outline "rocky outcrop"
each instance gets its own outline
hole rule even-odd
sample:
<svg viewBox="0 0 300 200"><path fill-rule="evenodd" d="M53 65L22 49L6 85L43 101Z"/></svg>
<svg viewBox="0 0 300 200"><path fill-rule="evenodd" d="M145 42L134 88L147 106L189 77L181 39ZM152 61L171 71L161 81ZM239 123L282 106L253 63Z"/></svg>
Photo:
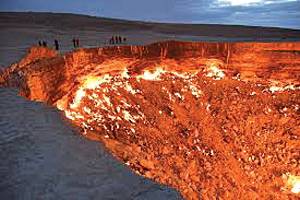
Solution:
<svg viewBox="0 0 300 200"><path fill-rule="evenodd" d="M21 68L29 64L46 58L50 58L58 56L58 52L54 50L48 48L40 47L34 47L30 48L26 56L22 59L21 60L18 64L19 68Z"/></svg>
<svg viewBox="0 0 300 200"><path fill-rule="evenodd" d="M12 64L10 67L6 68L6 70L0 71L0 85L5 85L14 86L19 78L22 78L23 73L22 68L25 68L24 71L29 71L29 68L37 62L44 62L41 60L51 58L58 56L58 53L52 49L40 47L34 47L36 46L29 48L25 57L23 58L17 63Z"/></svg>

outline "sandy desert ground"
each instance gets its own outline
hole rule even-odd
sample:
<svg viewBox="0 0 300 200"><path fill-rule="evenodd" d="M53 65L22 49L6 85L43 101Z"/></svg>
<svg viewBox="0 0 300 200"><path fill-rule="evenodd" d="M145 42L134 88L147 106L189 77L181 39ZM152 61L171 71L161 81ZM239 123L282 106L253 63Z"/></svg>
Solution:
<svg viewBox="0 0 300 200"><path fill-rule="evenodd" d="M99 47L108 45L109 38L114 35L120 35L128 38L125 44L136 45L147 44L160 41L171 40L194 41L264 41L268 42L275 41L300 41L300 30L257 27L237 26L211 25L195 25L161 24L115 20L68 14L34 13L0 13L0 32L1 36L0 43L0 66L4 67L11 63L16 61L25 54L27 48L33 45L37 45L39 40L44 40L48 41L49 46L53 46L54 39L58 39L61 45L61 52L72 50L72 38L76 37L80 38L81 47Z"/></svg>
<svg viewBox="0 0 300 200"><path fill-rule="evenodd" d="M88 140L78 135L73 128L63 120L58 111L43 104L29 101L19 96L16 90L0 88L0 149L1 169L0 196L4 199L33 199L37 197L43 199L100 199L138 199L181 199L176 191L159 185L134 174L126 167L112 157L99 143ZM127 44L145 44L162 40L225 41L249 41L253 40L268 41L300 41L300 31L268 28L255 28L235 26L199 25L172 25L121 21L117 20L99 19L83 16L56 14L48 14L0 13L0 63L1 69L18 60L25 54L28 47L37 44L38 40L47 40L50 46L55 38L61 42L61 53L72 50L72 37L79 37L83 47L105 46L112 35L121 35L128 38Z"/></svg>

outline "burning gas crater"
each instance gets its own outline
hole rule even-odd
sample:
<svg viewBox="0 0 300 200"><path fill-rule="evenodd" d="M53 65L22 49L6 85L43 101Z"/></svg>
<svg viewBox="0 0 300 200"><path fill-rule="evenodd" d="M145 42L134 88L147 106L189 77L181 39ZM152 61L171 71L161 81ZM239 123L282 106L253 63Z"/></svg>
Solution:
<svg viewBox="0 0 300 200"><path fill-rule="evenodd" d="M82 133L90 138L100 140L120 159L137 173L160 182L177 188L186 199L209 198L218 196L227 199L246 199L274 197L278 199L297 199L300 191L299 171L299 98L299 94L293 86L284 86L272 85L268 87L257 84L243 82L236 77L226 77L225 72L213 65L202 71L197 70L186 72L170 71L160 67L149 70L145 70L140 74L133 73L125 70L99 76L89 75L84 77L75 91L71 91L56 103L57 107L65 113L66 117L82 129ZM296 91L292 98L288 92Z"/></svg>
<svg viewBox="0 0 300 200"><path fill-rule="evenodd" d="M163 184L176 188L186 199L299 199L300 151L300 95L299 74L300 42L262 43L224 43L167 41L143 46L119 46L78 50L61 55L51 49L36 47L31 48L27 56L18 63L13 64L0 74L0 85L18 88L23 96L31 100L45 102L60 109L70 121L87 138L100 141L120 160L137 173Z"/></svg>
<svg viewBox="0 0 300 200"><path fill-rule="evenodd" d="M65 112L66 116L80 125L83 129L85 134L88 131L98 131L106 133L105 138L113 137L116 131L124 130L128 135L136 133L136 123L146 124L149 117L144 115L142 106L146 100L144 98L146 94L150 95L151 84L154 84L158 87L165 85L160 88L164 94L162 97L166 102L166 106L177 101L184 101L184 97L181 93L189 92L196 98L200 98L202 91L194 84L197 72L189 73L168 72L161 68L157 68L152 71L146 70L142 75L135 75L131 77L126 69L113 75L106 74L102 76L89 76L85 78L82 84L76 92L73 100L65 108L66 102L65 98L57 102L57 107ZM222 78L224 74L221 70L217 71L214 67L208 74L208 76L213 76L218 79ZM172 88L166 89L167 85L171 86L180 81L183 87L172 92ZM163 111L158 108L153 108L161 116Z"/></svg>

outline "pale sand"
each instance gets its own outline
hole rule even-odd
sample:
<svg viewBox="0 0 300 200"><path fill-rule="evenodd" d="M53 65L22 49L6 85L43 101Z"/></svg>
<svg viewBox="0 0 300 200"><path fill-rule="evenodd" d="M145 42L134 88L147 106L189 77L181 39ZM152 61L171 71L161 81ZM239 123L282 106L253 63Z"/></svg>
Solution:
<svg viewBox="0 0 300 200"><path fill-rule="evenodd" d="M37 13L6 13L0 12L0 67L3 67L14 62L24 55L27 48L33 45L37 45L39 40L47 40L49 45L53 47L54 39L58 39L61 45L61 52L72 50L72 41L73 37L78 37L82 47L92 47L108 45L108 41L112 35L120 35L127 38L127 44L134 45L148 44L154 42L165 40L207 41L264 41L268 42L273 41L300 41L300 30L258 27L236 26L212 25L193 25L171 24L146 23L142 22L134 22L91 17L81 15L65 14Z"/></svg>

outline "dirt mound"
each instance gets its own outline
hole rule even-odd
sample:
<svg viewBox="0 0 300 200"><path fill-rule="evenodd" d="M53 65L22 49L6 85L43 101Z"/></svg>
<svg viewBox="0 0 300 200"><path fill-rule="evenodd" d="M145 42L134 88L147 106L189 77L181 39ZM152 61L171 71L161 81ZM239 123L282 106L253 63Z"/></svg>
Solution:
<svg viewBox="0 0 300 200"><path fill-rule="evenodd" d="M79 129L81 133L91 139L100 140L117 157L137 173L167 185L177 188L186 199L298 199L300 164L299 150L300 142L300 95L298 75L291 73L299 70L294 66L299 62L297 50L288 53L290 57L286 58L276 50L274 54L266 53L266 47L271 48L271 44L253 44L256 53L251 52L251 56L247 57L245 52L249 51L251 44L232 44L232 46L243 46L240 51L234 48L234 56L227 44L218 45L214 44L180 43L173 42L152 45L145 47L131 47L84 50L77 51L64 57L59 56L45 59L22 68L23 79L13 79L27 97L47 102L58 107ZM270 55L281 55L275 63L277 68L270 71L270 67L260 67L269 62ZM263 60L251 62L259 65L251 69L249 60L255 55ZM289 45L273 44L275 49L287 49ZM238 54L245 63L238 68L233 66L242 61L237 59ZM293 44L293 49L298 48L297 44ZM159 51L153 51L160 46ZM13 72L10 77L15 77ZM125 49L131 49L128 53Z"/></svg>

